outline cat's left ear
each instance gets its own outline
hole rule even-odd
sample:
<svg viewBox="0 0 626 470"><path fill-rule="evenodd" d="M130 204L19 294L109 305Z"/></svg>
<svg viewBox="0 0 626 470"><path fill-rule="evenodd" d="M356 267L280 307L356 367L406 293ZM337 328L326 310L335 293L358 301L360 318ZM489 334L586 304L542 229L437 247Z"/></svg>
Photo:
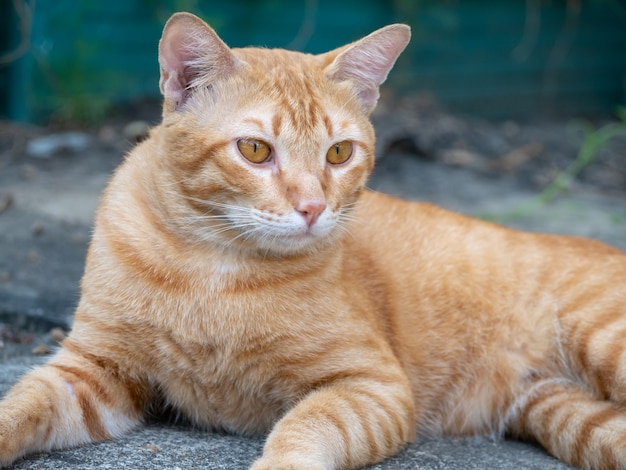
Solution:
<svg viewBox="0 0 626 470"><path fill-rule="evenodd" d="M336 51L327 54L331 55L336 54L334 60L325 69L326 76L333 81L349 81L355 89L361 106L364 112L369 114L374 108L380 95L379 87L386 79L397 58L407 45L411 37L410 27L403 24L394 24L382 28L372 33L364 38Z"/></svg>
<svg viewBox="0 0 626 470"><path fill-rule="evenodd" d="M193 88L210 85L214 81L231 73L238 67L239 62L227 45L223 42L211 27L198 17L189 13L176 13L166 22L159 45L159 62L161 75L159 85L164 98L164 111L173 111L179 109L185 103Z"/></svg>

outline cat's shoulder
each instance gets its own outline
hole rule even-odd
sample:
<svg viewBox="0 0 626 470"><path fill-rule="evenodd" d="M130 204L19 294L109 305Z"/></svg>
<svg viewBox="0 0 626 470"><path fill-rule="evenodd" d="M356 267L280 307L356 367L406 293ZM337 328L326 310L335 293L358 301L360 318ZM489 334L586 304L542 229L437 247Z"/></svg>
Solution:
<svg viewBox="0 0 626 470"><path fill-rule="evenodd" d="M359 202L357 211L363 215L367 214L371 216L382 217L389 220L397 219L404 220L408 219L425 221L430 219L450 223L465 225L480 222L475 219L428 202L408 200L371 190L365 190L362 195Z"/></svg>

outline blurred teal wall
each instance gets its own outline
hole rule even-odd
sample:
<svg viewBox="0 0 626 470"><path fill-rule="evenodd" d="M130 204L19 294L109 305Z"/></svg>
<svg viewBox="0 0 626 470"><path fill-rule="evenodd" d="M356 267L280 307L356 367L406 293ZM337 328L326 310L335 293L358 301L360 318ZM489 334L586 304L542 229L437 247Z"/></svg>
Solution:
<svg viewBox="0 0 626 470"><path fill-rule="evenodd" d="M411 21L417 24L413 44L399 78L419 89L432 90L442 101L462 110L490 116L529 116L539 113L574 115L613 112L618 104L626 104L626 2L622 0L461 0L455 1L406 2L415 4Z"/></svg>
<svg viewBox="0 0 626 470"><path fill-rule="evenodd" d="M391 76L389 86L400 93L430 93L450 109L493 117L517 117L539 113L582 114L611 112L617 104L626 104L626 6L624 0L455 0L232 0L225 2L193 0L130 0L105 2L98 0L1 0L0 4L0 117L32 122L53 119L96 120L106 114L112 104L142 97L158 97L157 43L164 23L173 11L192 11L207 20L231 47L253 45L290 48L316 53L348 43L388 23L399 21L411 24L414 38ZM20 46L24 28L30 41L23 57L9 62L1 60ZM28 19L29 6L34 7Z"/></svg>

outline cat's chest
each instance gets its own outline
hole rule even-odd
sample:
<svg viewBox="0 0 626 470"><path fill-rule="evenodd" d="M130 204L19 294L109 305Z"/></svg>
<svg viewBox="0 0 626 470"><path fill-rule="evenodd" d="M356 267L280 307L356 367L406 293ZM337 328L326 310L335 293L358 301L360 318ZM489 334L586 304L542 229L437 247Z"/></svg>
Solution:
<svg viewBox="0 0 626 470"><path fill-rule="evenodd" d="M338 269L330 263L319 263L298 269L272 269L265 266L255 267L254 263L234 262L221 259L215 263L211 263L210 270L203 266L183 277L184 281L179 283L176 289L149 289L144 291L144 305L149 305L145 319L159 328L181 338L200 344L219 344L224 352L236 352L255 338L290 335L300 331L305 332L321 322L341 322L344 314L352 309L351 303L344 294L345 288L338 280Z"/></svg>
<svg viewBox="0 0 626 470"><path fill-rule="evenodd" d="M198 295L196 301L170 313L168 325L155 335L152 349L158 357L153 358L153 377L169 402L200 425L222 428L232 432L255 433L264 432L306 391L311 379L297 364L303 357L311 359L326 354L324 345L343 341L352 329L349 317L342 315L349 310L338 297L315 295L304 298L293 289L276 288L272 290L259 289L223 291L221 295Z"/></svg>
<svg viewBox="0 0 626 470"><path fill-rule="evenodd" d="M353 305L343 293L345 286L337 282L334 267L327 265L301 270L299 276L250 276L246 278L236 275L235 267L222 264L217 272L197 277L179 292L153 292L149 299L151 313L146 318L154 333L150 350L151 375L168 402L201 425L239 432L264 432L309 389L316 375L324 372L323 360L335 367L345 359L337 346L346 343L344 339L371 328L364 313L356 314ZM310 370L303 370L303 362ZM329 354L334 347L338 351Z"/></svg>
<svg viewBox="0 0 626 470"><path fill-rule="evenodd" d="M236 342L212 338L200 343L169 334L160 336L154 345L159 352L158 366L153 372L153 379L158 383L166 401L201 426L223 429L239 433L265 433L279 417L290 408L306 386L307 378L284 380L285 371L291 369L289 343L294 343L295 339L286 340L279 337L251 335Z"/></svg>

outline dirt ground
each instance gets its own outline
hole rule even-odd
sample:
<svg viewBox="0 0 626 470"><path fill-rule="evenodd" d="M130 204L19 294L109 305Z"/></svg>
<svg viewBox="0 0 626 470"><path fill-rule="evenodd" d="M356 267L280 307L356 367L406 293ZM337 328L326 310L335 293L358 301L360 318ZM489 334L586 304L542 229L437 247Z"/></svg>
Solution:
<svg viewBox="0 0 626 470"><path fill-rule="evenodd" d="M594 144L599 144L609 127L620 127L615 138L610 138L589 160L588 164L569 181L567 187L572 188L581 186L619 197L626 197L626 119L620 122L616 116L599 116L587 118L565 116L551 117L540 116L534 121L512 119L501 121L493 121L447 112L426 95L400 98L387 97L374 112L373 119L378 135L378 154L383 157L399 149L413 153L415 157L454 167L465 167L495 180L509 177L520 186L539 192L544 189L575 162L582 147L594 148Z"/></svg>

